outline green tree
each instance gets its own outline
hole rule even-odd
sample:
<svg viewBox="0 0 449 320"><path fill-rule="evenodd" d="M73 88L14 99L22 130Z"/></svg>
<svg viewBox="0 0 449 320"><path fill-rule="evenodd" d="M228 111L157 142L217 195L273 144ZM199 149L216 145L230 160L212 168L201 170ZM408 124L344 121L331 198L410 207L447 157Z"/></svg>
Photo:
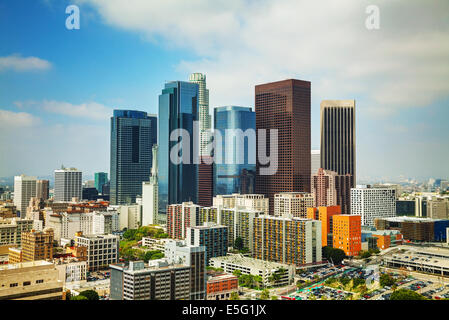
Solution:
<svg viewBox="0 0 449 320"><path fill-rule="evenodd" d="M73 296L69 299L72 300L88 300L88 298L82 295L76 295L78 296Z"/></svg>
<svg viewBox="0 0 449 320"><path fill-rule="evenodd" d="M125 231L123 235L123 238L127 240L134 240L135 236L137 230L133 229L129 229Z"/></svg>
<svg viewBox="0 0 449 320"><path fill-rule="evenodd" d="M260 297L261 300L268 300L270 296L269 294L269 290L267 289L263 289L265 290L262 290Z"/></svg>
<svg viewBox="0 0 449 320"><path fill-rule="evenodd" d="M390 300L427 300L425 297L411 290L407 289L398 289L392 293L390 297Z"/></svg>
<svg viewBox="0 0 449 320"><path fill-rule="evenodd" d="M380 285L383 287L387 286L391 286L395 284L395 280L391 275L387 274L382 274L380 277Z"/></svg>
<svg viewBox="0 0 449 320"><path fill-rule="evenodd" d="M89 300L99 300L99 296L97 292L94 290L87 290L80 292L80 294L78 295L84 296Z"/></svg>
<svg viewBox="0 0 449 320"><path fill-rule="evenodd" d="M255 286L260 289L260 288L263 284L263 280L261 276L254 276L253 280L254 279Z"/></svg>
<svg viewBox="0 0 449 320"><path fill-rule="evenodd" d="M362 259L366 259L370 257L371 257L371 253L368 251L361 251L360 250L359 255Z"/></svg>
<svg viewBox="0 0 449 320"><path fill-rule="evenodd" d="M238 292L232 292L230 296L230 300L240 300Z"/></svg>
<svg viewBox="0 0 449 320"><path fill-rule="evenodd" d="M341 264L341 263L346 256L344 251L340 249L327 246L325 246L322 251L323 257L327 259L328 261L332 262L337 265L337 264Z"/></svg>
<svg viewBox="0 0 449 320"><path fill-rule="evenodd" d="M234 242L234 248L240 251L241 250L242 250L244 246L243 241L244 240L240 237L237 237Z"/></svg>
<svg viewBox="0 0 449 320"><path fill-rule="evenodd" d="M242 274L240 270L236 270L233 272L233 276L234 275L238 277L240 277Z"/></svg>

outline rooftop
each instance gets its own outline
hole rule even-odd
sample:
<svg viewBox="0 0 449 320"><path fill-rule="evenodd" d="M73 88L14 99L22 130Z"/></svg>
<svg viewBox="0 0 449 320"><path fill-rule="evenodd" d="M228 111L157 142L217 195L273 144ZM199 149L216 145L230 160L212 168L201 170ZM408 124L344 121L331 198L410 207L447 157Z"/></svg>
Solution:
<svg viewBox="0 0 449 320"><path fill-rule="evenodd" d="M243 256L243 255L238 254L236 255L230 255L219 257L214 257L209 260L212 261L223 261L221 262L231 263L239 265L244 265L248 267L256 268L261 269L267 269L288 268L288 264L285 264L257 259L252 258Z"/></svg>

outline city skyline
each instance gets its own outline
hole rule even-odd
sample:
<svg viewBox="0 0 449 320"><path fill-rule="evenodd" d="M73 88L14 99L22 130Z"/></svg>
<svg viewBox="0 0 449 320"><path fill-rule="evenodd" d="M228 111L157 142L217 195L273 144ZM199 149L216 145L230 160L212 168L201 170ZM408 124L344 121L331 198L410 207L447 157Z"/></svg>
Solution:
<svg viewBox="0 0 449 320"><path fill-rule="evenodd" d="M257 10L249 16L243 12L252 4L242 3L226 6L222 25L226 35L216 28L182 39L163 28L167 25L159 19L144 21L142 15L150 17L163 16L161 10L174 9L174 17L183 10L194 10L176 3L156 8L138 1L131 12L123 10L122 21L107 2L80 1L81 29L69 31L64 27L66 2L42 1L32 2L17 1L0 11L0 39L9 45L0 49L0 83L5 89L0 99L0 176L7 177L23 174L42 177L48 176L63 163L69 163L90 177L95 172L109 172L109 119L115 109L131 109L156 114L158 94L168 80L188 81L189 73L200 72L207 76L210 99L210 115L215 107L227 105L245 105L254 108L254 85L291 78L305 79L312 82L311 123L312 149L319 149L319 105L323 99L353 99L357 101L357 181L371 178L397 180L401 175L420 179L449 177L449 169L445 162L449 155L447 135L449 129L444 120L448 115L447 60L449 27L443 13L449 5L439 0L423 8L411 0L406 7L380 0L381 24L380 30L367 30L364 25L366 15L364 2L356 5L343 0L339 7L331 6L306 18L301 9L317 12L313 4L282 2L278 4L260 3L271 18L276 9L288 24L296 28L307 22L311 22L310 34L288 34L306 45L304 50L290 54L277 51L264 53L265 45L254 39L252 52L246 44L233 60L228 56L243 41L258 31L265 31L267 40L273 41L285 28L275 22L272 33L260 25L261 14ZM348 40L347 49L333 39L335 35L323 38L323 43L315 41L330 32L332 25L342 23L342 29L355 37L359 50L353 61L347 57L356 44ZM188 25L182 36L221 15L205 3L196 10L209 17L198 26ZM398 10L415 21L419 21L417 26L396 18ZM332 58L327 54L312 55L324 49L334 49L342 52ZM36 26L31 30L18 23L12 25L13 18ZM403 37L395 47L392 43L398 39L393 34L400 29ZM416 46L415 41L427 38L427 46ZM263 61L281 61L279 66L271 66ZM248 18L248 25L238 24L239 18ZM204 41L203 53L194 47ZM295 9L297 21L289 13L289 9ZM321 20L329 21L325 28L318 25ZM241 36L229 32L233 30L242 30ZM90 47L85 54L76 48ZM421 35L416 37L415 30L421 27ZM411 77L417 78L414 82L402 81ZM255 72L260 65L264 65L264 71ZM32 161L37 153L42 161ZM93 156L85 157L80 149ZM118 12L122 5L115 3ZM289 43L286 49L295 49ZM372 53L369 44L376 48Z"/></svg>

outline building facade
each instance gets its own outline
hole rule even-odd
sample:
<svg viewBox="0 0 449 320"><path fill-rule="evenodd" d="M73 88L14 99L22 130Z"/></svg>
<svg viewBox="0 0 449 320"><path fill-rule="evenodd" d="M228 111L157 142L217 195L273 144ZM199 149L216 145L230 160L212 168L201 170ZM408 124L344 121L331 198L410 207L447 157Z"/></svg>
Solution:
<svg viewBox="0 0 449 320"><path fill-rule="evenodd" d="M361 249L361 215L333 215L333 247L343 250L347 256L357 256Z"/></svg>
<svg viewBox="0 0 449 320"><path fill-rule="evenodd" d="M314 199L313 194L309 193L299 192L282 192L284 193L274 194L274 216L280 216L284 217L292 215L294 217L307 218L307 208L311 208L314 207Z"/></svg>
<svg viewBox="0 0 449 320"><path fill-rule="evenodd" d="M292 217L260 216L254 219L254 239L253 256L257 259L272 261L287 264L293 264L297 266L312 265L322 262L321 227L321 221Z"/></svg>
<svg viewBox="0 0 449 320"><path fill-rule="evenodd" d="M198 122L199 118L199 87L197 83L192 83L180 81L173 81L166 83L164 88L159 96L159 129L158 139L159 143L158 158L158 165L159 193L158 197L159 205L159 211L162 215L167 213L167 206L170 204L177 204L188 201L192 201L197 204L198 179L199 148L194 148L195 143L192 143L198 138L199 134ZM172 151L182 147L182 159L171 159ZM173 141L170 137L178 132L177 141Z"/></svg>
<svg viewBox="0 0 449 320"><path fill-rule="evenodd" d="M355 100L322 100L320 107L321 131L321 168L335 172L339 175L343 175L350 174L353 178L353 185L350 187L355 187L356 167L356 149L355 122L356 118L355 109Z"/></svg>
<svg viewBox="0 0 449 320"><path fill-rule="evenodd" d="M97 189L98 193L103 193L103 187L108 181L108 174L105 172L97 172L94 174L95 188Z"/></svg>
<svg viewBox="0 0 449 320"><path fill-rule="evenodd" d="M89 271L95 271L106 268L110 265L118 262L119 248L119 236L113 235L112 234L106 235L83 235L82 233L78 233L75 237L75 246L87 247L87 263Z"/></svg>
<svg viewBox="0 0 449 320"><path fill-rule="evenodd" d="M157 138L157 117L141 111L125 110L115 110L111 119L111 138L110 161L110 198L111 204L115 205L136 203L136 195L142 195L142 182L147 181L152 165L151 149Z"/></svg>
<svg viewBox="0 0 449 320"><path fill-rule="evenodd" d="M265 141L261 142L262 138L260 129L276 129L278 135L277 170L275 174L269 175L262 174L261 169L265 169L269 165L264 165L257 161L256 166L256 193L266 195L270 200L270 209L272 213L274 206L274 194L282 192L310 192L311 159L310 155L311 145L311 83L306 81L290 79L282 81L259 85L255 86L255 103L257 138L258 144L262 143L266 148L266 155L269 151L270 136L274 132L266 132Z"/></svg>
<svg viewBox="0 0 449 320"><path fill-rule="evenodd" d="M224 256L227 254L228 244L228 227L211 223L205 223L204 225L200 226L187 227L187 235L186 239L187 243L193 246L205 246L205 257L206 265L209 265L209 259L215 257Z"/></svg>
<svg viewBox="0 0 449 320"><path fill-rule="evenodd" d="M214 195L238 193L243 194L254 193L254 179L250 179L250 173L255 174L256 164L256 131L255 114L250 107L228 106L214 108L214 130L220 134L221 138L221 142L216 145L215 153L214 176Z"/></svg>
<svg viewBox="0 0 449 320"><path fill-rule="evenodd" d="M32 197L36 197L36 185L37 179L34 177L24 175L14 176L14 204L21 218L25 218L26 214L26 209Z"/></svg>
<svg viewBox="0 0 449 320"><path fill-rule="evenodd" d="M73 198L77 198L79 202L82 198L82 172L74 168L66 168L62 167L62 168L54 171L55 175L54 200L58 202L72 202Z"/></svg>
<svg viewBox="0 0 449 320"><path fill-rule="evenodd" d="M392 217L396 216L396 199L395 190L390 188L380 189L382 188L372 188L368 185L364 186L361 185L356 188L351 189L351 214L357 215L361 215L362 219L362 225L367 226L374 226L374 219Z"/></svg>
<svg viewBox="0 0 449 320"><path fill-rule="evenodd" d="M330 207L307 208L307 219L317 220L321 221L322 246L332 246L333 240L333 216L341 214L341 210L340 206L328 206Z"/></svg>

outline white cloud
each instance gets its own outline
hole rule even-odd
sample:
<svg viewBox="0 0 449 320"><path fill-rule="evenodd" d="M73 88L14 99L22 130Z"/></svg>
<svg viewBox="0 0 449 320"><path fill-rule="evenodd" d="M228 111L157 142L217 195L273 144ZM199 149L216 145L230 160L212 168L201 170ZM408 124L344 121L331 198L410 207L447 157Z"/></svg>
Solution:
<svg viewBox="0 0 449 320"><path fill-rule="evenodd" d="M96 102L89 102L78 104L73 104L68 102L51 100L45 100L41 101L17 101L13 103L19 108L37 108L43 112L52 113L73 117L84 118L94 120L102 121L106 121L112 115L113 109L111 108Z"/></svg>
<svg viewBox="0 0 449 320"><path fill-rule="evenodd" d="M40 123L40 119L28 113L24 112L15 112L4 110L0 110L0 129L7 129L25 127L30 127L36 125Z"/></svg>
<svg viewBox="0 0 449 320"><path fill-rule="evenodd" d="M0 71L11 70L19 72L34 71L42 71L50 69L52 65L49 61L36 57L30 56L32 57L22 57L19 55L11 55L4 57L0 57Z"/></svg>
<svg viewBox="0 0 449 320"><path fill-rule="evenodd" d="M375 105L370 112L385 114L385 109L393 111L400 108L425 106L449 94L449 22L446 16L449 6L446 0L433 1L425 4L418 0L396 1L383 0L375 1L332 0L312 1L307 0L249 1L215 1L201 0L195 1L173 0L159 1L133 0L125 2L118 0L78 0L82 4L88 4L96 9L106 24L143 34L147 38L168 47L178 47L193 51L199 56L198 60L181 62L178 67L183 72L205 72L208 76L208 85L211 91L211 105L253 103L254 84L294 77L312 81L312 93L317 101L326 98L341 98L364 97L366 103L358 104L362 109L365 104ZM369 31L365 27L365 7L376 3L380 8L380 30Z"/></svg>

